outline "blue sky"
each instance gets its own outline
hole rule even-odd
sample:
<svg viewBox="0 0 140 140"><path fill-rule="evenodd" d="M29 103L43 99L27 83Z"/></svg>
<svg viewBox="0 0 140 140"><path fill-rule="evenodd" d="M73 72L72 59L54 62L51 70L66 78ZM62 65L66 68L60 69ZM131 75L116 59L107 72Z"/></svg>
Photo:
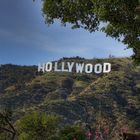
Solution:
<svg viewBox="0 0 140 140"><path fill-rule="evenodd" d="M44 22L42 15L41 8L41 0L37 0L34 2L31 0L0 0L0 64L12 63L13 64L29 65L36 64L53 60L56 60L62 57L68 57L79 56L87 58L92 58L96 57L99 58L103 58L107 57L111 54L117 57L123 57L132 55L132 50L124 50L126 46L109 37L106 37L104 33L99 32L91 33L82 29L78 29L72 30L69 25L66 27L64 27L58 22L48 27Z"/></svg>

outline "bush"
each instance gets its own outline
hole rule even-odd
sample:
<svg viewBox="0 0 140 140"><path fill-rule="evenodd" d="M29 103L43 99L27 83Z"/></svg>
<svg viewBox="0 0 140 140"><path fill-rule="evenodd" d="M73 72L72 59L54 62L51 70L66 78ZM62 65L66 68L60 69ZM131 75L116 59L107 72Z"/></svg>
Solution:
<svg viewBox="0 0 140 140"><path fill-rule="evenodd" d="M29 115L23 117L22 119L18 120L16 124L17 124L17 128L19 132L19 140L55 140L55 138L54 138L57 131L58 126L59 122L59 117L55 115L48 115L45 113L34 112Z"/></svg>
<svg viewBox="0 0 140 140"><path fill-rule="evenodd" d="M60 130L59 137L60 140L74 140L72 139L81 140L86 140L85 132L84 131L80 126L76 125L70 125L72 126L68 125L70 126L65 126L64 128Z"/></svg>
<svg viewBox="0 0 140 140"><path fill-rule="evenodd" d="M62 80L62 85L61 83L62 88L66 88L67 89L72 90L74 82L74 80L72 78L68 77Z"/></svg>

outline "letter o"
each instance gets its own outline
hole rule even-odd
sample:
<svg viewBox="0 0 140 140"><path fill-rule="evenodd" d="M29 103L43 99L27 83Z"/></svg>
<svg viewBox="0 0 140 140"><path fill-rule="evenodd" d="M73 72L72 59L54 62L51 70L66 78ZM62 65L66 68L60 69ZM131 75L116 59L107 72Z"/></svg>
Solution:
<svg viewBox="0 0 140 140"><path fill-rule="evenodd" d="M45 67L46 72L50 72L52 69L52 62L48 62L47 64L46 62L46 69Z"/></svg>
<svg viewBox="0 0 140 140"><path fill-rule="evenodd" d="M100 64L96 64L94 67L94 72L98 74L102 72L102 65Z"/></svg>
<svg viewBox="0 0 140 140"><path fill-rule="evenodd" d="M85 67L85 72L88 73L92 73L93 69L93 65L91 64L86 64Z"/></svg>

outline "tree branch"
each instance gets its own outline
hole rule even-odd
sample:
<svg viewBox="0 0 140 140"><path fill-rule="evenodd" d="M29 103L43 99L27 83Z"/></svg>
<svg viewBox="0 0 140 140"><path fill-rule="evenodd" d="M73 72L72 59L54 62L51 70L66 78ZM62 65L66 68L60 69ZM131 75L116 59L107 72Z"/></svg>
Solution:
<svg viewBox="0 0 140 140"><path fill-rule="evenodd" d="M14 134L14 132L6 128L2 127L0 127L0 130L3 130L11 133Z"/></svg>

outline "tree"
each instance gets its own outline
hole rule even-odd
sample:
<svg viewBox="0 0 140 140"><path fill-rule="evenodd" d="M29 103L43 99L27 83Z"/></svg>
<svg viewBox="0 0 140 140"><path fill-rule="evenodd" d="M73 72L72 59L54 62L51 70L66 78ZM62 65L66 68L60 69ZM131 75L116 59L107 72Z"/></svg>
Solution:
<svg viewBox="0 0 140 140"><path fill-rule="evenodd" d="M0 139L3 139L3 134L5 138L6 139L15 140L16 136L17 133L15 128L11 121L12 119L12 111L11 110L6 108L7 109L2 109L4 110L0 111L0 135L1 135Z"/></svg>
<svg viewBox="0 0 140 140"><path fill-rule="evenodd" d="M63 79L61 84L62 88L65 88L69 90L72 90L74 82L74 80L72 78L68 77L67 77Z"/></svg>
<svg viewBox="0 0 140 140"><path fill-rule="evenodd" d="M53 115L48 115L45 113L34 112L29 115L24 116L24 117L17 121L17 128L19 129L17 129L19 133L19 140L57 140L57 130L59 123L59 119L61 119L57 116Z"/></svg>
<svg viewBox="0 0 140 140"><path fill-rule="evenodd" d="M136 62L140 62L140 5L140 0L87 0L43 0L43 12L45 20L47 24L53 24L56 18L57 19L61 21L64 26L67 22L72 24L72 28L79 28L81 27L91 32L94 32L98 30L105 32L107 36L110 36L128 45L128 48L132 48L134 52L134 53L133 57Z"/></svg>

